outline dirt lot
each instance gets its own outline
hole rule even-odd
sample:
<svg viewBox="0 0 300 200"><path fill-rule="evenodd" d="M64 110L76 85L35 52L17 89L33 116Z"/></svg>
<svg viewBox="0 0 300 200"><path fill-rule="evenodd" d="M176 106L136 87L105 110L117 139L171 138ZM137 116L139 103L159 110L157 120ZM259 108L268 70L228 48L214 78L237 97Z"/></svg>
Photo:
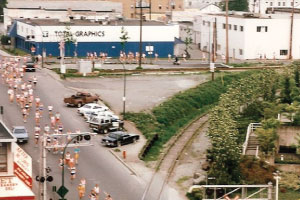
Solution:
<svg viewBox="0 0 300 200"><path fill-rule="evenodd" d="M126 87L126 112L131 111L138 112L138 111L150 109L164 101L168 98L181 91L194 87L199 84L205 82L210 77L209 74L201 74L197 75L161 75L155 76L151 75L145 76L127 76ZM122 112L123 106L122 98L123 94L123 77L115 77L113 78L103 77L94 79L86 78L80 78L68 79L68 81L64 81L64 84L69 87L79 90L85 90L99 94L101 98L114 112L118 113Z"/></svg>

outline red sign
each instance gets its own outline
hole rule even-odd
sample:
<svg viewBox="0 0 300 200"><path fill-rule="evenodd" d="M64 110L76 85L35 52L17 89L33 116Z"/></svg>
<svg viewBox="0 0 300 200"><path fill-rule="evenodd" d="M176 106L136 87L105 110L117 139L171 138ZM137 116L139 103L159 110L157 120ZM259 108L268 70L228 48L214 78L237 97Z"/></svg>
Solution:
<svg viewBox="0 0 300 200"><path fill-rule="evenodd" d="M18 177L30 188L32 188L32 177L30 176L21 168L14 162L14 174Z"/></svg>

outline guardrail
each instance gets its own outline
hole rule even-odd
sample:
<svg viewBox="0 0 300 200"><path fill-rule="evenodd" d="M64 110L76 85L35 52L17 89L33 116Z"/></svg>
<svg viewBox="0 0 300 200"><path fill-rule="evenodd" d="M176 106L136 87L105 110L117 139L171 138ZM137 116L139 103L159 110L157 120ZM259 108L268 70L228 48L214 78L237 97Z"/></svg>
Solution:
<svg viewBox="0 0 300 200"><path fill-rule="evenodd" d="M249 139L251 132L252 132L256 129L261 127L261 123L250 123L248 126L247 130L246 139L243 145L243 150L242 154L245 155L246 153L247 148L249 140Z"/></svg>

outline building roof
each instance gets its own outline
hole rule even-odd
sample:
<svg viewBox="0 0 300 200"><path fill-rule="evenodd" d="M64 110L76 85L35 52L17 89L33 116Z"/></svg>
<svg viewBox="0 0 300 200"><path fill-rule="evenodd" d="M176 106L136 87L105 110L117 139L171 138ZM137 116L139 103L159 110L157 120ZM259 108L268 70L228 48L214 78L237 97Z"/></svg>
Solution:
<svg viewBox="0 0 300 200"><path fill-rule="evenodd" d="M34 26L67 26L65 25L72 26L99 26L99 24L103 25L103 26L107 25L108 26L137 26L141 23L140 22L139 20L120 20L102 21L86 20L74 19L69 21L71 22L61 22L57 19L18 19L16 20L24 23L31 24ZM157 21L143 21L143 26L163 26L167 25L163 22Z"/></svg>
<svg viewBox="0 0 300 200"><path fill-rule="evenodd" d="M9 131L2 121L0 121L0 142L2 142L8 140L13 140L15 139L11 133Z"/></svg>
<svg viewBox="0 0 300 200"><path fill-rule="evenodd" d="M35 9L56 10L66 10L70 9L76 11L112 11L110 10L121 11L122 9L122 3L117 2L103 1L73 1L71 0L66 3L66 1L60 1L58 0L50 1L28 0L9 0L6 7L9 9Z"/></svg>

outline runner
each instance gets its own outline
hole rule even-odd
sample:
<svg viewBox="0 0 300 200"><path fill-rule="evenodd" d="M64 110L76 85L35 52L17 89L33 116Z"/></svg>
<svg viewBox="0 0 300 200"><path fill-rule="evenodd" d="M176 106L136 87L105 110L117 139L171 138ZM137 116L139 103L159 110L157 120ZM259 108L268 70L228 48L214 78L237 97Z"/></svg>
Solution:
<svg viewBox="0 0 300 200"><path fill-rule="evenodd" d="M49 118L51 118L52 114L53 106L49 105L48 108L49 114Z"/></svg>
<svg viewBox="0 0 300 200"><path fill-rule="evenodd" d="M37 84L37 77L35 76L33 76L32 80L33 78L33 82L35 88Z"/></svg>
<svg viewBox="0 0 300 200"><path fill-rule="evenodd" d="M44 130L45 134L48 134L50 130L50 128L47 123L44 127Z"/></svg>
<svg viewBox="0 0 300 200"><path fill-rule="evenodd" d="M105 192L103 192L107 195L106 196L105 200L113 200L110 194L109 194Z"/></svg>
<svg viewBox="0 0 300 200"><path fill-rule="evenodd" d="M76 168L74 165L71 169L70 173L71 175L71 181L73 181L76 177Z"/></svg>
<svg viewBox="0 0 300 200"><path fill-rule="evenodd" d="M39 140L40 130L40 126L38 125L36 125L34 131L35 129L35 140L36 148Z"/></svg>
<svg viewBox="0 0 300 200"><path fill-rule="evenodd" d="M96 195L94 191L95 190L91 190L91 192L89 196L89 200L96 200L97 198L96 199Z"/></svg>
<svg viewBox="0 0 300 200"><path fill-rule="evenodd" d="M79 154L80 150L79 147L75 147L74 150L74 154L75 164L78 165Z"/></svg>
<svg viewBox="0 0 300 200"><path fill-rule="evenodd" d="M36 110L35 115L35 120L36 124L39 124L40 122L40 114L39 110Z"/></svg>
<svg viewBox="0 0 300 200"><path fill-rule="evenodd" d="M83 198L85 194L85 190L81 184L79 184L77 188L78 189L79 199L82 199Z"/></svg>
<svg viewBox="0 0 300 200"><path fill-rule="evenodd" d="M37 95L35 99L36 107L37 108L39 108L40 104L40 99Z"/></svg>
<svg viewBox="0 0 300 200"><path fill-rule="evenodd" d="M65 155L65 164L69 166L69 161L70 163L71 156L70 152L67 152Z"/></svg>
<svg viewBox="0 0 300 200"><path fill-rule="evenodd" d="M55 116L55 120L56 124L58 124L60 120L60 113L58 112L56 112Z"/></svg>
<svg viewBox="0 0 300 200"><path fill-rule="evenodd" d="M96 184L93 189L93 190L96 195L96 199L98 200L99 198L100 193L100 189L98 185L99 184Z"/></svg>
<svg viewBox="0 0 300 200"><path fill-rule="evenodd" d="M50 118L51 124L51 128L53 128L54 130L55 126L55 116L51 116Z"/></svg>
<svg viewBox="0 0 300 200"><path fill-rule="evenodd" d="M25 124L27 121L26 122L27 116L27 110L28 109L24 108L22 109L23 121Z"/></svg>

